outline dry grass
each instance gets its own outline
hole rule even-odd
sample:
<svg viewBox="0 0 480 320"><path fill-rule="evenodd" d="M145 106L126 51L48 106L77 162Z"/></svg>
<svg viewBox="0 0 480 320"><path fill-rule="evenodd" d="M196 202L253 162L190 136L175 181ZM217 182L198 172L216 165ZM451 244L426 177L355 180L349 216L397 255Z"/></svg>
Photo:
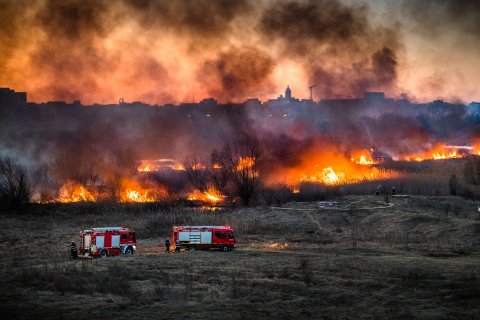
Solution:
<svg viewBox="0 0 480 320"><path fill-rule="evenodd" d="M377 197L348 196L340 199L340 206L346 211L317 209L316 203L289 203L283 206L284 210L267 207L237 209L218 212L200 212L192 209L157 207L139 209L130 207L102 211L95 207L66 205L33 208L27 215L1 215L2 228L0 232L1 274L0 312L5 316L20 318L167 318L194 317L199 319L228 316L233 319L302 318L479 318L478 301L480 294L480 216L477 210L477 203L456 197L430 197L392 198L394 206L386 209L364 210L383 202ZM79 229L101 225L126 225L136 228L139 234L139 251L133 257L115 257L102 260L71 260L68 256L68 242L77 238ZM177 254L160 254L161 246L173 224L230 224L237 230L239 243L237 250L229 253L200 251Z"/></svg>

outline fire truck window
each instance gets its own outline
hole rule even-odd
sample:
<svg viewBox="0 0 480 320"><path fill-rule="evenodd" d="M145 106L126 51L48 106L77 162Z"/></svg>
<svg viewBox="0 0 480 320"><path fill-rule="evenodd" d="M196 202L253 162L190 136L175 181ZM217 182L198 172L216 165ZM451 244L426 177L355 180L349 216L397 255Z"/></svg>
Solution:
<svg viewBox="0 0 480 320"><path fill-rule="evenodd" d="M133 241L134 239L135 241L136 237L135 233L130 233L130 237Z"/></svg>
<svg viewBox="0 0 480 320"><path fill-rule="evenodd" d="M234 235L233 232L230 232L227 234L228 238L233 239L234 239Z"/></svg>
<svg viewBox="0 0 480 320"><path fill-rule="evenodd" d="M122 239L127 239L127 234L125 233L123 234L122 235Z"/></svg>
<svg viewBox="0 0 480 320"><path fill-rule="evenodd" d="M215 232L215 237L217 238L221 238L221 233L219 232Z"/></svg>

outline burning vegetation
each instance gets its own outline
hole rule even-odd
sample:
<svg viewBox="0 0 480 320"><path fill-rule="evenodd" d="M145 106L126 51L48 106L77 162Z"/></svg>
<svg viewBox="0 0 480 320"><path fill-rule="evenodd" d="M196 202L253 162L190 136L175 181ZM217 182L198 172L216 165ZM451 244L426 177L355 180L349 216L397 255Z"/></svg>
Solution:
<svg viewBox="0 0 480 320"><path fill-rule="evenodd" d="M215 187L211 186L204 191L202 193L200 190L196 189L191 193L187 196L187 200L194 201L199 201L207 203L212 205L216 205L224 200L225 196L220 193Z"/></svg>
<svg viewBox="0 0 480 320"><path fill-rule="evenodd" d="M18 159L20 172L7 170L1 185L6 191L10 185L22 186L21 196L1 196L10 199L32 199L39 202L117 201L122 202L147 202L193 198L220 204L219 197L247 205L258 198L263 189L287 184L289 192L301 193L303 183L337 186L398 179L407 175L401 164L392 166L391 161L410 162L410 167L480 154L479 103L461 103L457 97L472 98L474 81L449 81L438 79L436 69L432 67L430 78L411 80L404 77L410 69L403 30L397 29L407 21L371 20L376 11L366 5L334 0L306 1L195 1L195 7L188 1L121 1L111 6L102 2L73 0L68 2L42 1L31 3L27 11L22 1L3 1L0 40L6 49L0 53L3 83L29 91L29 101L53 101L42 103L27 102L27 94L0 87L0 156ZM442 20L455 23L436 24L437 32L454 30L470 46L476 19L459 13L472 12L471 1L437 8ZM430 6L404 4L408 10L418 7L410 22L420 29L430 16ZM436 100L426 103L417 102L449 98L455 102ZM288 84L286 92L273 99ZM23 78L23 74L43 76ZM409 83L418 83L415 91ZM28 178L31 188L24 188Z"/></svg>

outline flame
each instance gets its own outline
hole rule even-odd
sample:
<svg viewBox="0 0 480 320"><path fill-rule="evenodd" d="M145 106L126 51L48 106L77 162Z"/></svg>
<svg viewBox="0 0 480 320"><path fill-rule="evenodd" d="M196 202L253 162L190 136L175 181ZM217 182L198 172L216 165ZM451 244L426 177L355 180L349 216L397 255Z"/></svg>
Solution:
<svg viewBox="0 0 480 320"><path fill-rule="evenodd" d="M196 163L192 165L191 166L190 168L194 171L201 170L205 170L206 168L206 166L200 163ZM181 166L183 167L183 170L185 170L185 167Z"/></svg>
<svg viewBox="0 0 480 320"><path fill-rule="evenodd" d="M253 167L255 164L255 159L251 157L240 157L236 168L237 171L247 170L253 168Z"/></svg>
<svg viewBox="0 0 480 320"><path fill-rule="evenodd" d="M448 154L443 154L445 153L439 154L441 153L436 153L433 155L433 159L436 160L452 158L457 158L462 157L458 155L456 151L454 151Z"/></svg>
<svg viewBox="0 0 480 320"><path fill-rule="evenodd" d="M84 186L78 183L71 181L66 182L60 189L58 199L57 197L56 202L60 202L64 203L71 202L87 202L96 201L96 197Z"/></svg>
<svg viewBox="0 0 480 320"><path fill-rule="evenodd" d="M138 167L137 171L140 172L149 172L154 171L151 166L150 164L146 163L147 164L142 164Z"/></svg>
<svg viewBox="0 0 480 320"><path fill-rule="evenodd" d="M225 196L220 193L215 187L211 186L210 186L203 192L202 192L197 189L195 189L192 193L187 196L187 200L193 201L198 200L196 201L201 201L213 204L216 204L222 201L225 197Z"/></svg>
<svg viewBox="0 0 480 320"><path fill-rule="evenodd" d="M137 172L154 172L171 170L176 171L184 171L186 170L183 164L176 160L172 159L162 158L163 159L151 160L141 160L139 165L137 168Z"/></svg>
<svg viewBox="0 0 480 320"><path fill-rule="evenodd" d="M174 164L172 168L173 170L178 171L184 171L186 170L183 164Z"/></svg>
<svg viewBox="0 0 480 320"><path fill-rule="evenodd" d="M367 165L365 166L377 164L379 162L376 162L372 159L371 152L373 149L369 150L364 150L359 152L355 152L352 154L351 161L357 164L362 165Z"/></svg>
<svg viewBox="0 0 480 320"><path fill-rule="evenodd" d="M236 167L236 171L241 173L242 175L246 174L250 177L258 177L259 173L257 169L256 171L255 164L255 158L251 157L240 157L238 163Z"/></svg>
<svg viewBox="0 0 480 320"><path fill-rule="evenodd" d="M464 156L457 150L450 151L453 148L460 148L453 146L448 146L445 144L438 144L433 148L426 152L419 154L414 154L403 157L404 160L409 161L416 161L420 162L426 160L441 160L458 158L462 158ZM468 152L471 152L472 147L462 147L468 149Z"/></svg>
<svg viewBox="0 0 480 320"><path fill-rule="evenodd" d="M300 178L301 183L302 182L317 182L332 185L337 184L341 181L340 176L343 180L344 174L342 173L335 173L335 171L330 167L326 167L328 168L324 168L319 172L313 175L307 176L305 175Z"/></svg>
<svg viewBox="0 0 480 320"><path fill-rule="evenodd" d="M165 189L159 186L155 186L150 188L141 186L139 182L132 180L125 179L121 181L120 202L154 202L166 198L168 194Z"/></svg>
<svg viewBox="0 0 480 320"><path fill-rule="evenodd" d="M281 184L285 183L291 187L292 191L300 191L300 185L305 182L318 183L328 185L337 185L355 183L380 179L387 179L396 177L400 173L390 170L380 169L372 166L375 162L370 155L370 151L366 150L354 153L347 156L333 145L325 145L323 143L317 147L300 155L296 165L279 168L269 174L266 180L266 184Z"/></svg>
<svg viewBox="0 0 480 320"><path fill-rule="evenodd" d="M479 155L480 157L480 142L477 143L479 144L474 145L473 150L474 150L474 154Z"/></svg>
<svg viewBox="0 0 480 320"><path fill-rule="evenodd" d="M216 163L212 165L212 168L215 169L220 169L223 167L219 164Z"/></svg>

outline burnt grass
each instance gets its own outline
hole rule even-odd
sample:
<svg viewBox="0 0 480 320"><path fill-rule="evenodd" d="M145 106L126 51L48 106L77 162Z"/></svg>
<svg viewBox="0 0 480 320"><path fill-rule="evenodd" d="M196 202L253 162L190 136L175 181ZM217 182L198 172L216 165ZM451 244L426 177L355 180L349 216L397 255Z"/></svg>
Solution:
<svg viewBox="0 0 480 320"><path fill-rule="evenodd" d="M1 269L0 314L5 318L28 319L106 318L111 319L172 319L188 317L199 319L225 318L238 319L300 319L305 318L346 319L367 318L480 319L480 214L477 209L478 203L457 197L414 196L388 199L393 206L387 208L383 197L363 196L346 196L337 199L344 210L319 209L316 202L285 203L280 207L260 207L222 210L214 212L180 206L159 205L119 206L103 204L33 205L24 213L2 213L0 236ZM90 226L121 225L135 228L139 234L138 250L134 256L90 260L69 258L69 242L79 240L79 231ZM176 224L232 225L238 236L238 248L232 252L201 251L166 254L160 252L171 227Z"/></svg>

